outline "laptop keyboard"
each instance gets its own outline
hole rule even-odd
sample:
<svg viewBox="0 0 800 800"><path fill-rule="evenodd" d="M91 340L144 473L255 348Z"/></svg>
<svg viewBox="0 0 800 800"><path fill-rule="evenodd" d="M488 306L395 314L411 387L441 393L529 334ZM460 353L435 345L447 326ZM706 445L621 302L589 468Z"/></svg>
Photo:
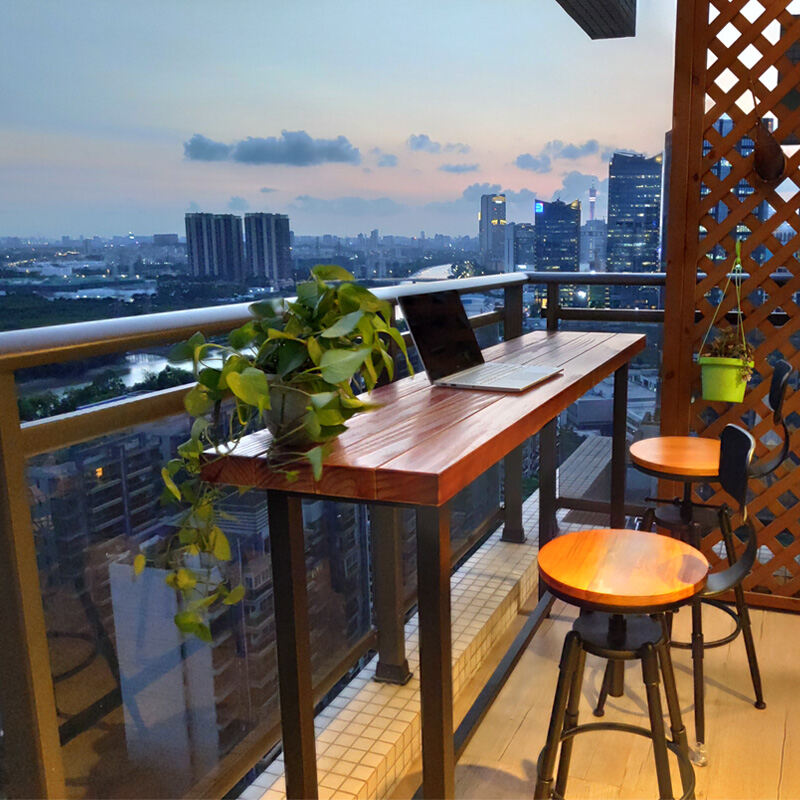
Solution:
<svg viewBox="0 0 800 800"><path fill-rule="evenodd" d="M455 376L449 377L457 377L459 381L468 381L476 386L491 386L506 377L511 376L518 372L520 369L524 369L524 365L505 363L496 363L488 362L460 372Z"/></svg>

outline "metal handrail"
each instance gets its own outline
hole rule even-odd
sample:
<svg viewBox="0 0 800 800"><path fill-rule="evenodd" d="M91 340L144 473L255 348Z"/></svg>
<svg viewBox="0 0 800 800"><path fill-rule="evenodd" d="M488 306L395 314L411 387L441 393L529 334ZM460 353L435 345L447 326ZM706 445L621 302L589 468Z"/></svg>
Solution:
<svg viewBox="0 0 800 800"><path fill-rule="evenodd" d="M37 595L39 590L37 566L25 488L26 458L143 423L152 422L182 411L185 386L116 399L108 403L45 419L21 424L18 417L14 371L28 367L72 361L106 354L124 352L184 339L200 329L207 335L223 334L251 319L248 302L223 306L185 310L0 333L0 527L4 527L0 553L7 592L3 595L9 611L4 632L8 634L9 652L28 654L24 659L16 656L12 685L19 687L18 700L9 716L20 754L24 754L15 784L26 787L22 794L61 796L64 784L44 622ZM619 273L546 273L536 272L403 284L373 289L375 295L394 303L398 297L447 289L463 293L503 290L503 306L471 318L474 328L504 322L506 339L522 333L523 286L533 284L547 284L548 293L565 284L662 285L666 276ZM557 319L566 319L572 312L556 303L547 311ZM232 772L225 770L227 777L217 774L214 792L227 783ZM625 310L611 310L618 322Z"/></svg>

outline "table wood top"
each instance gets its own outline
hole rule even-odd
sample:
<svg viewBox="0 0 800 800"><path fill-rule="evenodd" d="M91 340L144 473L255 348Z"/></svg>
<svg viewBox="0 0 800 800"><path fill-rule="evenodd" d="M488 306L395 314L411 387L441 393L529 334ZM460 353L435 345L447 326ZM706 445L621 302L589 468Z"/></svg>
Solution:
<svg viewBox="0 0 800 800"><path fill-rule="evenodd" d="M662 608L690 598L703 588L708 574L709 563L700 551L679 540L649 532L612 529L598 529L566 534L547 543L541 550L538 557L540 575L545 583L563 598L573 598L578 606L584 603L610 610L628 608Z"/></svg>
<svg viewBox="0 0 800 800"><path fill-rule="evenodd" d="M505 360L523 364L563 367L564 373L520 394L431 386L424 372L375 389L369 399L383 407L348 420L348 429L333 442L319 482L314 482L309 470L303 468L294 483L266 468L263 455L270 434L261 432L245 437L233 454L203 467L203 478L212 482L347 499L433 506L442 505L487 469L533 435L586 392L645 348L645 336L637 334L594 332L536 331L483 350L485 360Z"/></svg>
<svg viewBox="0 0 800 800"><path fill-rule="evenodd" d="M685 436L666 436L643 439L633 443L630 447L631 460L636 465L666 478L687 478L695 480L705 479L712 480L718 476L720 455L720 440L705 437Z"/></svg>

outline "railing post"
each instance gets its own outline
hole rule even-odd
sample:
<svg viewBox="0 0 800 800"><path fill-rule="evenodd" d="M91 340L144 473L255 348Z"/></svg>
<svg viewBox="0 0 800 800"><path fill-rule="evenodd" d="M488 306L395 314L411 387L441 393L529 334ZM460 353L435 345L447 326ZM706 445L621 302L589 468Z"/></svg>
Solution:
<svg viewBox="0 0 800 800"><path fill-rule="evenodd" d="M0 709L4 731L4 760L8 778L7 793L9 797L65 798L66 792L45 621L41 598L36 549L31 523L26 475L26 457L21 439L15 382L13 372L0 372L0 609L0 639L3 643L0 665Z"/></svg>
<svg viewBox="0 0 800 800"><path fill-rule="evenodd" d="M520 445L504 458L504 526L502 541L517 543L525 542L525 534L522 519L522 506L523 502L522 487L523 449L524 445ZM517 284L504 288L504 339L507 341L522 335L523 305L523 284Z"/></svg>
<svg viewBox="0 0 800 800"><path fill-rule="evenodd" d="M523 329L523 285L522 283L505 287L504 292L504 340L507 341L522 335Z"/></svg>
<svg viewBox="0 0 800 800"><path fill-rule="evenodd" d="M404 685L411 677L405 650L404 626L405 618L404 607L402 547L403 539L402 509L398 507L379 505L370 506L370 530L372 545L372 559L375 613L378 639L378 660L374 677L376 681Z"/></svg>
<svg viewBox="0 0 800 800"><path fill-rule="evenodd" d="M546 327L548 332L553 332L558 330L559 315L560 307L560 284L556 283L547 283L547 290Z"/></svg>

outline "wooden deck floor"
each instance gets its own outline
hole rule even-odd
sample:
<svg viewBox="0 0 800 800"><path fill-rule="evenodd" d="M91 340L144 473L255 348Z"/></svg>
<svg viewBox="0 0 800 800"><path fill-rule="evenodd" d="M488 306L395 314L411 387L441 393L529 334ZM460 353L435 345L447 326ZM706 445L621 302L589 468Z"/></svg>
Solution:
<svg viewBox="0 0 800 800"><path fill-rule="evenodd" d="M724 647L707 651L705 662L708 766L696 769L698 800L800 800L800 616L755 610L753 620L768 709L757 711L752 704L752 690L742 638ZM456 777L457 798L530 798L533 792L536 759L543 743L555 686L559 653L574 611L560 602L535 638L459 760ZM616 732L595 732L576 738L567 790L569 799L654 798L658 796L650 742L640 737ZM605 718L648 726L639 662L631 662L626 669L626 697L609 699ZM691 669L689 651L673 650L679 695L690 742L694 740ZM580 713L583 721L590 717L602 676L602 662L589 655ZM723 613L709 608L703 619L709 635L724 633L729 622ZM677 618L675 636L686 637L688 611ZM672 769L675 790L680 786L676 769ZM476 684L487 677L479 674Z"/></svg>

